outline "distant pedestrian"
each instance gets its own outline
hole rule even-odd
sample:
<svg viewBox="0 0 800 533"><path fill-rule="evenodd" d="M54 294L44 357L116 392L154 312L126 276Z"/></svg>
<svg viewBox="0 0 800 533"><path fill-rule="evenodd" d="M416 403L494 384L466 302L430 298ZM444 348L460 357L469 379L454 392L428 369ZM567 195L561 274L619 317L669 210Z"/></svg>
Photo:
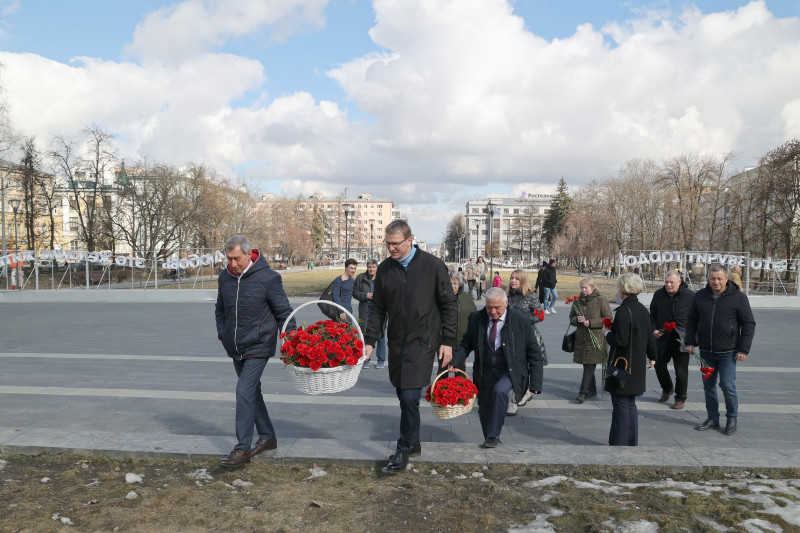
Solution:
<svg viewBox="0 0 800 533"><path fill-rule="evenodd" d="M612 419L609 437L609 446L638 446L638 411L636 405L636 396L642 395L646 389L646 370L654 366L657 355L655 340L650 331L650 322L648 310L638 300L637 295L645 290L643 280L636 274L628 273L620 276L617 280L617 291L623 303L616 309L612 327L603 326L602 333L611 348L609 358L614 360L618 357L626 357L628 373L627 380L622 388L606 380L605 389L611 394L612 408Z"/></svg>
<svg viewBox="0 0 800 533"><path fill-rule="evenodd" d="M395 454L391 456L386 468L387 472L395 473L406 470L409 456L421 453L419 405L422 389L430 383L434 360L438 357L441 366L447 366L452 358L452 351L456 341L456 303L446 266L441 260L413 245L413 235L406 221L397 219L385 227L385 243L390 256L379 265L376 276L375 289L371 303L365 337L365 354L369 358L386 319L388 319L388 356L390 381L395 388L401 410L400 433Z"/></svg>
<svg viewBox="0 0 800 533"><path fill-rule="evenodd" d="M352 258L348 258L345 262L345 270L343 274L333 280L332 294L333 302L343 306L346 310L352 314L352 303L354 287L354 281L353 277L357 269L357 261ZM339 314L340 321L346 321L347 315L343 312Z"/></svg>
<svg viewBox="0 0 800 533"><path fill-rule="evenodd" d="M371 301L374 294L374 287L378 264L376 259L369 259L367 262L366 271L356 276L354 283L354 290L353 294L355 299L359 301L359 322L362 328L366 328ZM384 368L385 364L387 348L384 328L382 328L375 349L377 359L376 368ZM363 368L369 368L369 358L365 358L363 364Z"/></svg>
<svg viewBox="0 0 800 533"><path fill-rule="evenodd" d="M480 256L477 261L475 271L477 280L476 281L476 299L481 299L483 292L488 288L487 273L488 275L487 269L488 270L487 266L482 256Z"/></svg>
<svg viewBox="0 0 800 533"><path fill-rule="evenodd" d="M479 417L484 437L483 448L495 448L501 443L500 438L509 403L509 393L513 391L514 399L519 401L529 392L536 394L541 393L543 370L541 353L531 322L521 312L508 308L508 297L501 288L493 287L486 292L486 308L473 313L466 332L456 349L452 366L463 364L469 353L474 352L473 380L479 391L478 398Z"/></svg>
<svg viewBox="0 0 800 533"><path fill-rule="evenodd" d="M237 443L231 453L219 461L223 466L234 467L250 461L252 456L277 447L276 435L261 392L261 377L268 359L275 355L278 333L293 310L283 289L280 275L271 269L258 249L253 248L248 239L241 235L234 235L225 242L225 251L228 261L227 267L220 272L218 283L218 296L215 308L216 325L218 336L226 352L232 359L238 378L236 389L236 429ZM251 450L254 427L259 437ZM287 331L296 329L293 318L287 326Z"/></svg>
<svg viewBox="0 0 800 533"><path fill-rule="evenodd" d="M501 274L497 273L494 278L492 284L493 287L501 287L502 285L502 279Z"/></svg>
<svg viewBox="0 0 800 533"><path fill-rule="evenodd" d="M466 331L470 317L477 309L473 298L463 290L464 286L457 276L451 275L450 279L451 285L456 296L456 304L457 320L456 337L458 343ZM442 372L446 367L440 365L437 373ZM462 365L458 367L461 370L466 370L466 366Z"/></svg>
<svg viewBox="0 0 800 533"><path fill-rule="evenodd" d="M534 287L534 291L538 292L538 295L540 303L544 304L545 300L545 291L544 287L541 283L542 277L547 266L549 262L543 261L539 269L538 269L536 281Z"/></svg>
<svg viewBox="0 0 800 533"><path fill-rule="evenodd" d="M738 400L736 384L736 364L747 360L754 335L756 323L747 296L730 280L725 266L717 264L711 266L707 286L697 292L689 312L686 334L686 349L690 354L699 346L700 357L707 367L713 368L710 376L703 379L707 417L696 429L701 431L719 427L719 405L717 393L717 379L725 400L727 423L724 431L727 436L736 432L738 417Z"/></svg>
<svg viewBox="0 0 800 533"><path fill-rule="evenodd" d="M543 271L539 282L544 288L544 300L543 304L545 309L545 314L557 314L554 306L558 296L556 287L557 283L556 264L556 259L550 259Z"/></svg>
<svg viewBox="0 0 800 533"><path fill-rule="evenodd" d="M689 311L694 301L695 293L682 281L678 272L670 269L665 276L664 286L654 292L650 306L651 329L657 341L658 357L656 361L655 369L662 391L659 402L667 402L674 391L675 397L673 409L683 409L687 398L690 353L685 351L683 340L686 330ZM668 368L669 361L672 361L676 376L674 386ZM673 323L677 326L671 331L664 330L664 323Z"/></svg>
<svg viewBox="0 0 800 533"><path fill-rule="evenodd" d="M732 268L730 275L730 281L731 281L738 286L740 290L743 290L743 284L741 276L741 268L737 265Z"/></svg>
<svg viewBox="0 0 800 533"><path fill-rule="evenodd" d="M476 268L474 259L470 259L469 263L467 263L465 270L465 277L467 284L467 289L469 295L472 296L475 287L476 277Z"/></svg>

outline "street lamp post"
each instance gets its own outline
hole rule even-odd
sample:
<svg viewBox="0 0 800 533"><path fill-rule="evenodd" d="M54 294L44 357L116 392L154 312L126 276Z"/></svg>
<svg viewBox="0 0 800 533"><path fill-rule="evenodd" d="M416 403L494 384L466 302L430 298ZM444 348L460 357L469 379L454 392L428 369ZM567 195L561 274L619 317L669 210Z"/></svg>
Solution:
<svg viewBox="0 0 800 533"><path fill-rule="evenodd" d="M344 209L345 221L345 255L344 260L346 261L349 257L349 215L354 204L343 204Z"/></svg>
<svg viewBox="0 0 800 533"><path fill-rule="evenodd" d="M489 225L488 234L489 241L490 245L489 251L490 259L490 271L489 280L493 280L493 259L494 253L493 230L493 220L495 203L494 205L490 200L487 204L488 224Z"/></svg>
<svg viewBox="0 0 800 533"><path fill-rule="evenodd" d="M369 259L373 259L373 239L374 223L374 219L370 219L369 221L370 231L370 236L369 234L370 242L370 250Z"/></svg>
<svg viewBox="0 0 800 533"><path fill-rule="evenodd" d="M0 217L2 217L2 256L4 257L7 255L6 240L5 206L5 178L8 174L8 171L0 180ZM2 268L2 277L7 278L7 266L4 264Z"/></svg>
<svg viewBox="0 0 800 533"><path fill-rule="evenodd" d="M476 262L478 259L480 254L479 253L479 235L480 221L476 219L475 223L476 227Z"/></svg>
<svg viewBox="0 0 800 533"><path fill-rule="evenodd" d="M20 250L18 238L17 215L19 207L20 200L15 198L9 201L13 210L14 214L14 223L15 245L19 252ZM17 266L15 271L17 279L14 280L14 284L18 287L18 290L22 290L19 281L19 262L18 258L15 262Z"/></svg>

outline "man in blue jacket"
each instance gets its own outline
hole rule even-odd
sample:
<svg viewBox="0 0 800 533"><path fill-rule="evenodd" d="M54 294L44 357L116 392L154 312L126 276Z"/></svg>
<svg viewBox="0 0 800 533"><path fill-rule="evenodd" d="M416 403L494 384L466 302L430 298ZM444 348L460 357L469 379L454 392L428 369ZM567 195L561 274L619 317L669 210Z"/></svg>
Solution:
<svg viewBox="0 0 800 533"><path fill-rule="evenodd" d="M248 239L241 235L234 235L226 241L225 248L228 264L220 273L218 283L218 297L215 309L216 324L218 335L228 355L232 358L238 378L236 390L236 433L238 442L230 454L219 461L224 466L233 467L248 462L254 455L277 447L275 432L262 396L260 379L268 359L275 354L278 334L292 310L282 285L281 276L270 268L258 249L254 249ZM260 437L251 450L254 427ZM294 318L287 327L287 331L295 329Z"/></svg>
<svg viewBox="0 0 800 533"><path fill-rule="evenodd" d="M736 363L746 361L750 350L756 325L747 296L732 282L728 280L728 273L725 266L717 264L710 267L708 283L706 287L697 292L688 316L686 335L686 348L689 353L693 353L695 345L699 345L700 355L706 366L715 368L710 376L703 380L707 413L707 419L695 428L700 431L719 427L719 404L716 389L718 377L725 401L727 422L724 433L729 436L737 431L738 400L735 382L736 374Z"/></svg>

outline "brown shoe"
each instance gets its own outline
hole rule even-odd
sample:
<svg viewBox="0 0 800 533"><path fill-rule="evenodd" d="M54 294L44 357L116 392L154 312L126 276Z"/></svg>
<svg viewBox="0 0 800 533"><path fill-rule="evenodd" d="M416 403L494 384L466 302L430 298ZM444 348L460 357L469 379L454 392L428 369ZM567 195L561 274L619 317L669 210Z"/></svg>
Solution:
<svg viewBox="0 0 800 533"><path fill-rule="evenodd" d="M267 450L273 450L277 448L277 441L274 437L270 439L260 439L256 442L254 448L249 452L254 456L259 454Z"/></svg>
<svg viewBox="0 0 800 533"><path fill-rule="evenodd" d="M249 462L252 456L250 451L247 451L239 449L234 449L230 454L220 459L220 465L228 467L235 467L243 464Z"/></svg>
<svg viewBox="0 0 800 533"><path fill-rule="evenodd" d="M659 403L663 403L669 400L670 397L674 391L670 389L670 391L662 393L658 401Z"/></svg>
<svg viewBox="0 0 800 533"><path fill-rule="evenodd" d="M685 402L680 400L676 400L674 403L674 406L673 404L672 409L679 410L684 409L685 403Z"/></svg>

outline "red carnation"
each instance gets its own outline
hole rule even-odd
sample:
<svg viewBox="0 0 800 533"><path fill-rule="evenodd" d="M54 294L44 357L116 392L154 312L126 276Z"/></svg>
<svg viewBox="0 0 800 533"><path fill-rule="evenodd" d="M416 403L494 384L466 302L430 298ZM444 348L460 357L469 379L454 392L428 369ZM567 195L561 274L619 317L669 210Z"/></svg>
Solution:
<svg viewBox="0 0 800 533"><path fill-rule="evenodd" d="M667 331L668 332L672 332L677 326L678 325L674 322L665 322L663 325L663 329Z"/></svg>
<svg viewBox="0 0 800 533"><path fill-rule="evenodd" d="M613 323L612 319L608 317L604 317L606 318L603 318L602 322L605 327L610 329L612 327Z"/></svg>

